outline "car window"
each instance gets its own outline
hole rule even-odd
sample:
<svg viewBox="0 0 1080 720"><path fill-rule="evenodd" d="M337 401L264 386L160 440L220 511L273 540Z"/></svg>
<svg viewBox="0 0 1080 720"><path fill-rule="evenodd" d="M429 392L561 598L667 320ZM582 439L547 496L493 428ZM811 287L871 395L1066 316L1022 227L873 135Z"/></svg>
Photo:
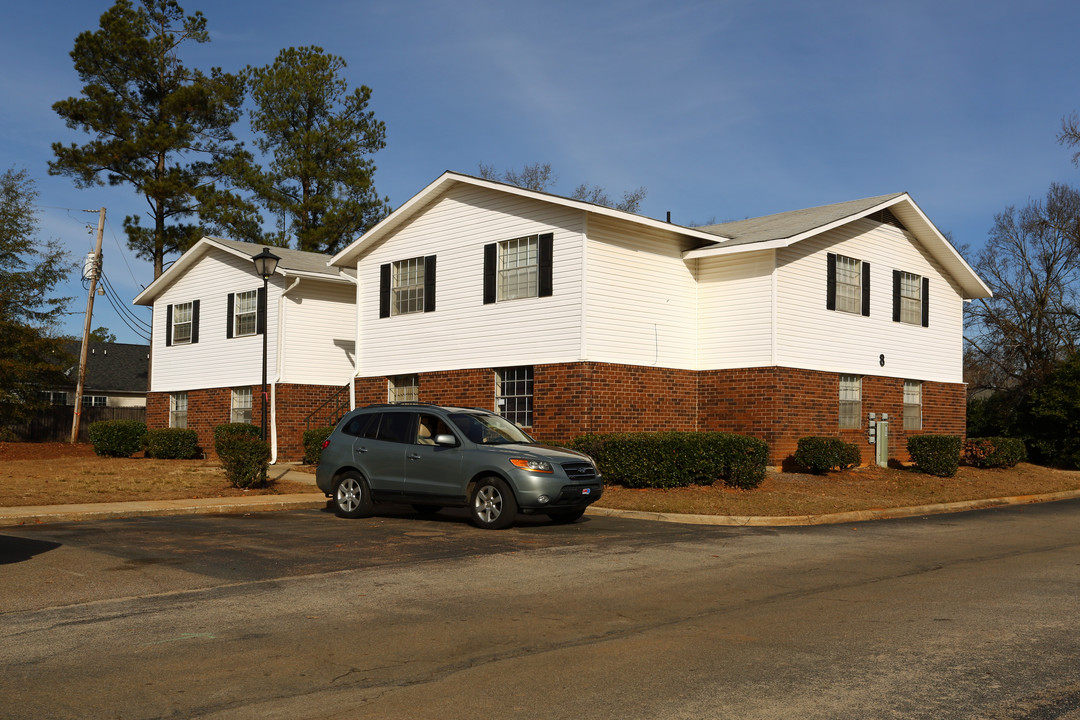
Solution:
<svg viewBox="0 0 1080 720"><path fill-rule="evenodd" d="M417 430L416 436L414 440L417 444L430 445L435 445L435 439L438 435L447 434L453 434L447 423L437 416L425 413L421 413L418 417Z"/></svg>
<svg viewBox="0 0 1080 720"><path fill-rule="evenodd" d="M368 439L373 439L377 438L380 425L383 413L373 413L369 416L370 420L362 430L359 436Z"/></svg>
<svg viewBox="0 0 1080 720"><path fill-rule="evenodd" d="M413 439L411 429L413 413L403 412L389 412L382 414L377 436L378 440L401 443L410 443Z"/></svg>
<svg viewBox="0 0 1080 720"><path fill-rule="evenodd" d="M531 437L511 422L500 416L486 413L455 413L450 416L451 420L466 436L472 442L482 444L530 443L534 442Z"/></svg>
<svg viewBox="0 0 1080 720"><path fill-rule="evenodd" d="M355 416L346 422L341 431L344 434L357 437L363 437L365 431L376 415L372 413L364 413Z"/></svg>

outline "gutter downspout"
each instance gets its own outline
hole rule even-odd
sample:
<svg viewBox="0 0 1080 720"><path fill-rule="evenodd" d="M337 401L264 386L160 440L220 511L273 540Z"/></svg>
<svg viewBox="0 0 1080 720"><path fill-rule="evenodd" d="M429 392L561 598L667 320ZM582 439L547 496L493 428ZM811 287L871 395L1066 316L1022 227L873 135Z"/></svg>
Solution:
<svg viewBox="0 0 1080 720"><path fill-rule="evenodd" d="M276 367L275 378L270 385L270 416L271 450L270 464L277 464L278 444L276 416L276 385L281 380L283 363L283 344L285 322L284 307L285 296L297 287L302 278L296 277L290 286L284 289L279 296L277 324L276 353Z"/></svg>

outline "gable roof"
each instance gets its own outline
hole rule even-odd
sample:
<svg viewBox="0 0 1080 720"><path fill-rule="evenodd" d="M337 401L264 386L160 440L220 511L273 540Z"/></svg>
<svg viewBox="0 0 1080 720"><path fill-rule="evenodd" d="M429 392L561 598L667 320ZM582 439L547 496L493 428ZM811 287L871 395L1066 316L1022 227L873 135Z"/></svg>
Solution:
<svg viewBox="0 0 1080 720"><path fill-rule="evenodd" d="M132 302L137 305L150 305L158 295L170 286L203 256L216 249L249 261L266 246L257 244L212 237L203 237L139 294ZM329 255L278 247L268 247L280 259L275 274L287 277L310 277L333 282L353 282L355 269L332 268L328 266ZM255 274L253 263L250 271Z"/></svg>
<svg viewBox="0 0 1080 720"><path fill-rule="evenodd" d="M456 185L466 185L479 187L617 219L643 226L688 236L706 242L716 242L716 234L693 228L689 228L592 203L543 192L534 191L499 182L450 171L446 172L373 227L335 255L330 261L330 265L340 267L355 265L356 258L372 245L396 230L422 211L431 202Z"/></svg>
<svg viewBox="0 0 1080 720"><path fill-rule="evenodd" d="M685 252L683 258L690 259L786 247L840 226L882 211L888 211L919 241L922 246L949 274L961 288L965 299L992 297L992 292L953 246L936 228L907 193L897 193L707 226L699 229L722 236L724 240Z"/></svg>
<svg viewBox="0 0 1080 720"><path fill-rule="evenodd" d="M91 342L88 347L87 358L87 367L84 393L89 394L117 392L146 393L148 388L149 354L150 350L149 345L100 342ZM80 353L81 343L77 341L65 342L65 349L77 359L75 365L66 372L73 388L77 385L78 375L78 358Z"/></svg>

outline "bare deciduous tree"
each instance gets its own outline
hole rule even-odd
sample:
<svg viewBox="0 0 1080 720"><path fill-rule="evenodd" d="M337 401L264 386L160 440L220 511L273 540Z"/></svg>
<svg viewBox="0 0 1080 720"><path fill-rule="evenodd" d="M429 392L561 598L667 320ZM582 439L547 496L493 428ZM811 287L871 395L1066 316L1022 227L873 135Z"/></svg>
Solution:
<svg viewBox="0 0 1080 720"><path fill-rule="evenodd" d="M479 176L484 179L502 182L533 191L544 192L557 183L558 177L552 170L550 164L537 162L523 166L520 172L512 168L500 173L494 166L481 163L479 167ZM640 205L647 195L647 189L643 186L631 191L624 192L622 201L612 201L605 189L597 185L590 186L585 182L576 187L570 197L574 199L589 202L613 209L634 213L638 212Z"/></svg>

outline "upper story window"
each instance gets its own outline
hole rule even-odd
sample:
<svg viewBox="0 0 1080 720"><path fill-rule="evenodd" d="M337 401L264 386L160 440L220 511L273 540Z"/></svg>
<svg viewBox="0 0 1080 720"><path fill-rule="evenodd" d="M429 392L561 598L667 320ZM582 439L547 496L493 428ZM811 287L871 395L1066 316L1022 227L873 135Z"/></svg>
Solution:
<svg viewBox="0 0 1080 720"><path fill-rule="evenodd" d="M929 278L911 273L898 270L893 270L893 321L925 326L929 325Z"/></svg>
<svg viewBox="0 0 1080 720"><path fill-rule="evenodd" d="M258 290L253 290L234 294L233 328L234 336L239 337L254 335L257 333L258 303Z"/></svg>
<svg viewBox="0 0 1080 720"><path fill-rule="evenodd" d="M861 377L856 375L839 375L839 428L844 429L860 429L862 417L861 398Z"/></svg>
<svg viewBox="0 0 1080 720"><path fill-rule="evenodd" d="M435 256L425 256L383 264L380 268L380 317L435 311Z"/></svg>
<svg viewBox="0 0 1080 720"><path fill-rule="evenodd" d="M388 378L388 402L419 402L419 383L417 374L415 374L393 376Z"/></svg>
<svg viewBox="0 0 1080 720"><path fill-rule="evenodd" d="M869 263L853 258L828 252L827 287L827 309L870 316L870 267Z"/></svg>
<svg viewBox="0 0 1080 720"><path fill-rule="evenodd" d="M483 300L485 304L532 297L547 297L553 294L552 281L553 233L547 233L521 237L484 245L484 269Z"/></svg>
<svg viewBox="0 0 1080 720"><path fill-rule="evenodd" d="M497 409L500 415L522 427L531 427L533 422L533 368L528 366L499 369L496 373L496 401Z"/></svg>
<svg viewBox="0 0 1080 720"><path fill-rule="evenodd" d="M172 311L172 344L187 344L192 342L193 332L193 302L187 302L170 306Z"/></svg>
<svg viewBox="0 0 1080 720"><path fill-rule="evenodd" d="M538 235L498 242L498 264L497 293L499 301L530 297L536 297L538 292Z"/></svg>

